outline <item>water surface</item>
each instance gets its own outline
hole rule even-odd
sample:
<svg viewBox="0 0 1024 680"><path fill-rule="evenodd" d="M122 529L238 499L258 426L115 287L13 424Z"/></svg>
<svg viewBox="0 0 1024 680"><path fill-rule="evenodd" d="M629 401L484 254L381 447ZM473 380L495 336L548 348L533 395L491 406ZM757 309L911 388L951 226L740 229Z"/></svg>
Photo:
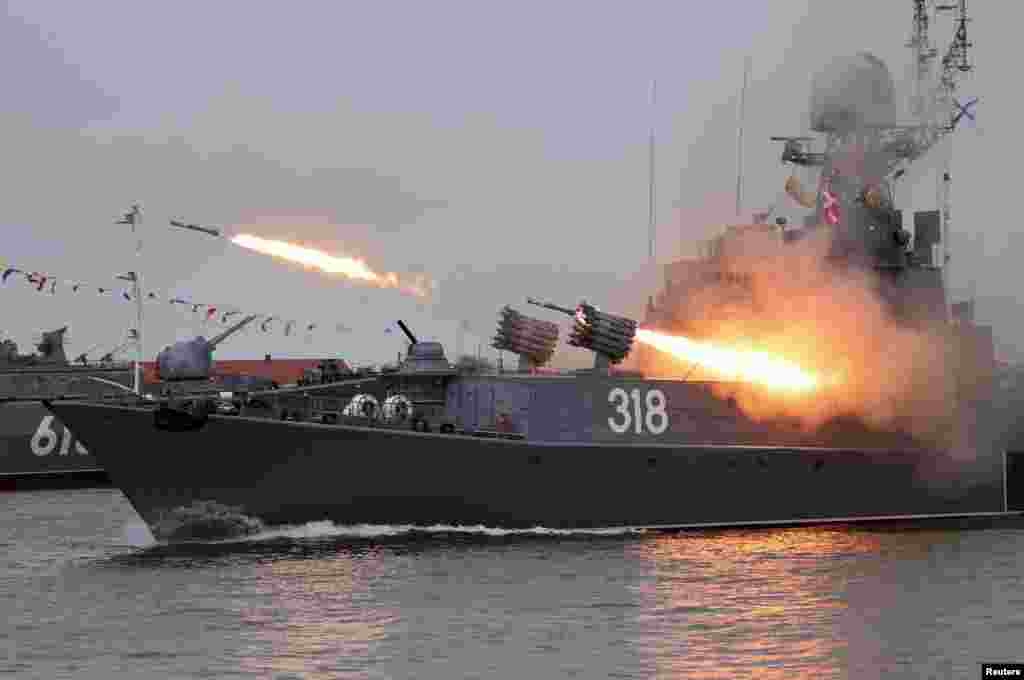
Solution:
<svg viewBox="0 0 1024 680"><path fill-rule="evenodd" d="M6 625L0 634L0 671L19 677L60 678L212 677L309 678L560 678L740 677L781 678L976 677L981 661L1024 661L1024 530L878 530L828 528L680 533L636 532L573 534L562 532L412 531L399 527L337 527L325 523L266 533L253 540L181 545L156 545L119 491L89 490L0 494L0 606Z"/></svg>

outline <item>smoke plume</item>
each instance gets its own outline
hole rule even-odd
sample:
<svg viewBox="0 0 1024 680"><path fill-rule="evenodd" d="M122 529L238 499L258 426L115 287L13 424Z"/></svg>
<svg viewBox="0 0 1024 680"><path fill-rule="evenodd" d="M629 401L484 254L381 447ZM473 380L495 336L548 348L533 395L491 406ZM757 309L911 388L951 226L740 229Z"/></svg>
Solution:
<svg viewBox="0 0 1024 680"><path fill-rule="evenodd" d="M675 287L661 304L670 320L664 330L737 351L769 353L824 378L822 387L810 392L720 381L721 377L662 352L642 352L642 369L649 374L712 381L719 397L735 399L739 407L754 420L794 419L807 429L815 429L833 418L854 416L873 428L897 428L927 442L940 444L948 440L954 391L950 348L941 325L908 324L896 319L878 292L879 282L874 272L839 269L825 257L831 243L823 230L796 243L782 244L777 234L753 230L724 244L720 262L697 274L691 284ZM717 269L724 274L718 278L710 274Z"/></svg>

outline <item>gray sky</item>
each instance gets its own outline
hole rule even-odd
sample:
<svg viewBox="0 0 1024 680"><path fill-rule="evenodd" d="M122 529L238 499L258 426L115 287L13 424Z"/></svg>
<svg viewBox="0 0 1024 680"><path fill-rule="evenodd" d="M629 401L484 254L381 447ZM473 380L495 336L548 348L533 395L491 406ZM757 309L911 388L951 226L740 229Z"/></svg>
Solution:
<svg viewBox="0 0 1024 680"><path fill-rule="evenodd" d="M746 132L746 211L775 203L786 175L768 135L804 133L810 80L823 61L866 48L886 60L898 81L907 75L910 2L643 2L219 3L8 2L0 26L0 122L3 244L0 261L100 284L133 266L131 241L111 222L135 200L145 209L145 287L322 324L312 339L250 332L222 346L219 357L339 355L359 361L390 359L401 344L382 330L393 318L405 318L420 335L442 339L454 355L457 319L466 318L477 334L464 337L465 348L489 337L503 304L558 320L523 304L527 294L572 304L583 296L610 310L638 316L655 280L646 267L648 82L658 78L658 255L665 263L732 216L737 102L744 54L754 55ZM967 130L955 140L954 290L977 290L981 321L994 322L1002 343L1024 345L1017 261L1024 255L1013 198L1018 154L1016 37L1024 12L1016 2L972 2L976 71L963 94L980 96L979 131ZM169 217L225 225L366 257L378 271L424 271L439 282L432 304L338 280L164 226ZM25 346L39 329L70 323L72 351L120 341L132 320L132 305L64 290L51 297L10 282L0 292L0 329ZM146 330L148 354L201 328L169 305L149 305ZM926 162L898 194L911 210L934 208L936 183ZM563 347L557 360L566 366L588 363L589 355ZM338 321L355 330L339 334L332 328Z"/></svg>

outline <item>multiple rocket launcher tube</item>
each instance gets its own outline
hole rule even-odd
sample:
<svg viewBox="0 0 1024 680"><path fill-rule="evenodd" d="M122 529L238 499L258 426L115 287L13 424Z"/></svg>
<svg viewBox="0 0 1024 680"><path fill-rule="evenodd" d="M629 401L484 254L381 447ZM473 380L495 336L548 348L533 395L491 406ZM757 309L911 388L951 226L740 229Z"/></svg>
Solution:
<svg viewBox="0 0 1024 680"><path fill-rule="evenodd" d="M595 307L585 302L572 309L528 298L528 303L563 313L575 320L568 342L572 346L591 350L612 364L621 363L630 352L638 325L636 321L602 312ZM497 331L492 346L500 350L506 350L519 355L538 367L549 361L554 352L558 337L558 326L551 322L530 318L507 306L502 310Z"/></svg>

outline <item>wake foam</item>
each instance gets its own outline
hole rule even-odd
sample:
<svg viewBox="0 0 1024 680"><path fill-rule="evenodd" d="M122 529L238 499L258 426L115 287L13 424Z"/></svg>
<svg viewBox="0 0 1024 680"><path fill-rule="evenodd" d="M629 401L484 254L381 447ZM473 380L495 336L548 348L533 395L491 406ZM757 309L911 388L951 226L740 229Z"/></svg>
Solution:
<svg viewBox="0 0 1024 680"><path fill-rule="evenodd" d="M381 539L422 536L442 537L446 535L493 537L535 536L539 537L606 536L636 535L643 534L647 530L629 527L598 529L560 529L537 526L532 528L510 529L480 525L472 526L448 525L441 524L425 526L413 525L381 525L375 524L339 525L329 521L318 521L296 526L283 526L254 529L254 525L247 523L238 523L233 515L227 523L222 519L213 520L208 516L202 516L200 521L185 525L176 526L173 535L161 535L157 537L160 542L244 543L279 541L314 541L332 539ZM216 531L234 531L234 533L216 535ZM248 517L249 522L259 522Z"/></svg>
<svg viewBox="0 0 1024 680"><path fill-rule="evenodd" d="M342 537L361 538L373 538L396 537L417 534L461 534L493 537L516 536L574 536L579 535L612 536L644 533L644 530L629 527L598 529L560 529L537 526L532 528L508 529L480 525L470 526L437 524L428 526L408 525L338 525L328 521L318 521L295 527L281 527L259 532L244 540L262 540L287 539L298 540Z"/></svg>
<svg viewBox="0 0 1024 680"><path fill-rule="evenodd" d="M155 539L166 542L203 541L240 538L257 534L264 529L262 522L245 514L240 508L209 501L197 501L188 506L177 508L163 514L149 525Z"/></svg>

